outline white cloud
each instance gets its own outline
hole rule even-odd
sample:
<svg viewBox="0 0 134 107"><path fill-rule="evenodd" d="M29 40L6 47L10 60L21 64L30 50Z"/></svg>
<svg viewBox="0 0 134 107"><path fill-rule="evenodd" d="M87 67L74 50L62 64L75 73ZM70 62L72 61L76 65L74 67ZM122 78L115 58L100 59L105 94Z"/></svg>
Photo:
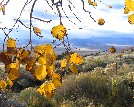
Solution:
<svg viewBox="0 0 134 107"><path fill-rule="evenodd" d="M81 22L78 21L70 10L68 6L69 4L68 0L63 0L63 7L66 13L70 20L77 24L75 25L68 20L65 16L63 11L61 11L61 14L66 18L62 18L63 25L68 29L71 29L68 31L70 38L73 34L73 38L77 37L80 38L85 38L93 35L96 36L102 35L106 35L105 32L104 33L100 33L101 30L101 32L105 31L111 31L131 34L134 33L134 30L133 25L130 25L127 20L128 19L123 17L127 15L124 15L123 7L122 9L116 9L112 8L110 9L105 5L107 4L111 4L109 5L116 4L121 4L125 3L121 0L103 0L103 3L98 2L100 0L96 0L98 5L95 10L93 7L94 6L89 6L87 2L89 0L84 0L85 2L85 9L91 11L91 14L93 18L97 21L100 18L104 18L105 22L106 23L102 26L100 26L91 19L89 14L87 13L89 12L84 12L82 5L83 5L81 1L82 0L71 0L75 7L74 9L72 5L71 8L73 11L81 21ZM14 25L15 21L13 21L14 18L18 18L21 10L24 4L24 0L15 0L11 0L7 6L6 7L6 15L2 15L2 13L0 13L0 21L2 22L2 26L1 24L0 27L5 27L5 26L10 28ZM42 11L44 15L46 13L46 14L55 15L54 12L58 13L56 8L53 6L54 11L50 8L45 0L38 0L36 4L34 10ZM49 31L51 31L51 28L59 24L59 20L54 19L51 23L45 23L37 21L34 20L33 25L35 25L40 28ZM29 13L32 6L33 1L32 3L28 4L24 10L26 10L22 13L21 20L29 20ZM20 26L20 28L24 29L24 30L28 31L24 26ZM44 20L50 20L44 17L43 17ZM48 0L50 4L51 6L51 2L52 1ZM102 11L102 9L104 10L104 9L109 11ZM80 29L78 28L83 27L83 29ZM49 36L52 34L48 33ZM59 17L56 14L57 18ZM0 33L2 32L0 29ZM61 7L60 10L62 10ZM39 14L37 13L36 13L37 15ZM29 23L26 24L29 25Z"/></svg>

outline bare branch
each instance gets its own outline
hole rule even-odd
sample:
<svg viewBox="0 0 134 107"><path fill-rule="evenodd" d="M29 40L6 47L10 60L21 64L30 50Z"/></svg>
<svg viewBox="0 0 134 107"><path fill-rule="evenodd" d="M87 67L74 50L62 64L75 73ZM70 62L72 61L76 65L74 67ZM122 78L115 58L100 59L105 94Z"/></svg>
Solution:
<svg viewBox="0 0 134 107"><path fill-rule="evenodd" d="M72 10L70 5L68 5L68 6L77 19L81 22L81 21L75 14Z"/></svg>
<svg viewBox="0 0 134 107"><path fill-rule="evenodd" d="M23 11L28 1L28 0L27 1L24 5L21 11L19 16L16 21L12 28L8 33L7 35L9 35L12 31L16 24L20 18Z"/></svg>
<svg viewBox="0 0 134 107"><path fill-rule="evenodd" d="M53 20L46 21L39 18L31 17L40 21L41 21L49 23Z"/></svg>
<svg viewBox="0 0 134 107"><path fill-rule="evenodd" d="M60 20L60 24L62 24L61 19L62 16L61 15L60 10L58 6L58 4L55 4L58 12L59 14ZM54 1L51 2L54 4Z"/></svg>
<svg viewBox="0 0 134 107"><path fill-rule="evenodd" d="M8 4L10 0L9 0L3 5L2 6L2 7ZM3 0L1 3L3 3L5 1Z"/></svg>
<svg viewBox="0 0 134 107"><path fill-rule="evenodd" d="M69 21L76 25L76 23L75 23L69 19L69 18L65 12L63 8L64 7L61 7L63 12L64 12L64 13L66 17L66 19L67 17Z"/></svg>
<svg viewBox="0 0 134 107"><path fill-rule="evenodd" d="M25 25L22 21L18 20L18 22L19 22L24 26L29 29L31 29Z"/></svg>
<svg viewBox="0 0 134 107"><path fill-rule="evenodd" d="M31 33L32 27L31 29L32 25L32 15L35 4L37 1L38 0L34 0L34 2L31 9L30 16L30 39L29 44L31 44L31 52L32 50L32 39L31 41L32 37L32 31Z"/></svg>
<svg viewBox="0 0 134 107"><path fill-rule="evenodd" d="M49 4L48 0L46 0L47 3L52 10L53 10L53 7ZM54 12L57 16L59 14L57 14Z"/></svg>

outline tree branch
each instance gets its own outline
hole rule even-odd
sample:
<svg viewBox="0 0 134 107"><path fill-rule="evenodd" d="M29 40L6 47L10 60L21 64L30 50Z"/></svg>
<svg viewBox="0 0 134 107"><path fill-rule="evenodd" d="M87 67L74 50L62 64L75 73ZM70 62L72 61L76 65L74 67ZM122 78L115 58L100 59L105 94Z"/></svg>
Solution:
<svg viewBox="0 0 134 107"><path fill-rule="evenodd" d="M39 18L31 17L34 19L36 19L40 21L49 23L53 20L46 21Z"/></svg>

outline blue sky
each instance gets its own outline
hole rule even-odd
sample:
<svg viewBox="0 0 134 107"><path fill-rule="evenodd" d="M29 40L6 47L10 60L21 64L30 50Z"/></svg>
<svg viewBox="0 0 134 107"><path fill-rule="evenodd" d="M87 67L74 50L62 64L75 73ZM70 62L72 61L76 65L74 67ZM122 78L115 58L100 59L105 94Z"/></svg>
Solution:
<svg viewBox="0 0 134 107"><path fill-rule="evenodd" d="M68 0L63 0L63 7L66 13L70 20L77 24L75 25L66 18L64 13L60 7L61 13L63 17L62 18L62 22L65 27L71 30L67 30L68 36L70 38L89 38L93 36L98 37L132 37L134 33L134 25L130 25L128 22L127 15L124 14L124 0L102 0L102 4L97 0L96 1L98 5L95 10L92 5L88 5L88 0L83 0L85 1L84 5L86 10L90 11L92 16L96 21L100 18L102 18L105 20L105 24L102 26L100 26L91 19L89 14L88 13L83 11L82 3L81 0L70 0L73 3L76 8L75 8L70 4L69 4ZM52 20L50 23L47 23L41 22L37 20L32 19L33 25L33 26L38 27L42 30L43 39L53 39L51 32L52 27L55 26L59 25L59 19L58 15L55 15L54 12L58 13L54 5L53 7L54 11L49 7L46 1L47 0L38 0L36 4L33 12L33 16L47 21ZM0 23L1 21L0 27L5 27L12 28L15 22L13 19L19 17L19 14L26 0L15 0L10 0L10 1L6 7L6 15L3 15L1 11L0 14ZM9 36L15 38L21 39L22 38L28 39L29 37L29 30L27 29L18 22L16 25L15 29L11 32ZM33 1L30 5L29 3L24 10L20 19L23 23L29 26L29 14ZM70 5L73 11L81 21L77 20L69 8L68 5ZM5 36L2 30L0 30L0 38L4 38ZM39 40L38 39L38 38L32 31L32 38ZM108 8L107 5L112 5L113 8ZM16 28L19 23L18 33L16 29ZM51 4L51 0L48 0L50 4ZM83 28L84 29L79 29L79 28ZM6 3L7 0L5 0ZM55 0L56 3L57 0Z"/></svg>

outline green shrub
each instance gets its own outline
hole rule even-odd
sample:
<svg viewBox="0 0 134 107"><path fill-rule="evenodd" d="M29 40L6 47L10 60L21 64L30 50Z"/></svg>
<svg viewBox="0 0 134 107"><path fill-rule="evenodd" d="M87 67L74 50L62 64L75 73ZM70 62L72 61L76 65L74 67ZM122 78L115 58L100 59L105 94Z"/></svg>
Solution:
<svg viewBox="0 0 134 107"><path fill-rule="evenodd" d="M125 75L113 75L114 77L111 76L111 77L97 71L95 71L100 69L95 69L94 71L86 73L82 73L78 75L70 75L64 78L63 82L63 86L57 89L55 95L54 94L54 99L58 102L62 103L64 101L68 101L66 100L73 101L76 107L85 107L90 104L88 103L92 101L93 101L93 104L91 105L98 107L110 107L110 105L113 105L113 107L132 107L134 103L133 102L133 91L130 86L130 85L134 84L132 82L132 80L126 78L129 78L127 74L125 79L124 76ZM116 84L112 85L112 78L113 78L117 79ZM126 81L128 82L125 82Z"/></svg>
<svg viewBox="0 0 134 107"><path fill-rule="evenodd" d="M38 93L37 89L30 87L28 88L27 88L21 91L17 97L16 98L17 101L21 103L25 103L27 106L28 107L53 107L52 102L49 101L43 96Z"/></svg>

